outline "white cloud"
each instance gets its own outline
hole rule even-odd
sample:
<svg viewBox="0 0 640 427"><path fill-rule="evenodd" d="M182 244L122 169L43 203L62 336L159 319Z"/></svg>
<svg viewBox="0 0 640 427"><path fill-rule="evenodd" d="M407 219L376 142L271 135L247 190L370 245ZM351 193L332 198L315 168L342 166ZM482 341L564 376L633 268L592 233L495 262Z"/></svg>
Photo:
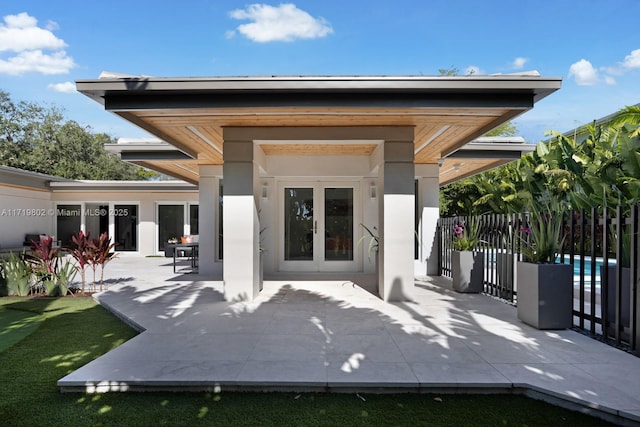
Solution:
<svg viewBox="0 0 640 427"><path fill-rule="evenodd" d="M581 59L581 60L571 65L569 71L569 77L574 77L577 84L580 85L592 85L598 82L598 72L589 61L585 59Z"/></svg>
<svg viewBox="0 0 640 427"><path fill-rule="evenodd" d="M321 17L315 18L306 12L297 8L293 3L285 3L276 7L265 4L252 4L243 9L237 9L230 12L230 17L234 19L252 21L251 23L239 25L237 31L252 41L263 43L275 41L293 41L297 39L311 39L324 37L332 33L333 29L327 21ZM236 32L227 32L227 37L231 37Z"/></svg>
<svg viewBox="0 0 640 427"><path fill-rule="evenodd" d="M48 87L53 90L57 92L64 93L75 93L76 91L76 85L72 82L67 81L63 83L49 84Z"/></svg>
<svg viewBox="0 0 640 427"><path fill-rule="evenodd" d="M604 77L604 80L607 85L616 85L616 81L614 77L608 75Z"/></svg>
<svg viewBox="0 0 640 427"><path fill-rule="evenodd" d="M513 62L512 64L512 68L518 70L523 69L525 65L528 61L529 60L528 58L520 57L516 57Z"/></svg>
<svg viewBox="0 0 640 427"><path fill-rule="evenodd" d="M40 28L35 18L23 12L17 15L7 15L3 17L4 24L0 24L0 52L5 54L0 56L0 74L19 75L30 72L45 74L65 74L76 65L72 58L68 56L64 49L67 45L63 40L55 36L52 31L58 28L55 22L48 22L46 28Z"/></svg>
<svg viewBox="0 0 640 427"><path fill-rule="evenodd" d="M482 73L480 68L478 66L472 65L470 66L468 66L465 70L464 75L479 75Z"/></svg>
<svg viewBox="0 0 640 427"><path fill-rule="evenodd" d="M623 67L629 69L640 68L640 49L637 49L632 51L629 55L626 55L623 63Z"/></svg>
<svg viewBox="0 0 640 427"><path fill-rule="evenodd" d="M68 57L65 51L60 51L49 54L45 54L41 50L23 51L17 55L10 58L8 60L0 59L0 74L21 75L30 72L34 72L47 75L62 74L67 74L71 68L75 65L72 58Z"/></svg>

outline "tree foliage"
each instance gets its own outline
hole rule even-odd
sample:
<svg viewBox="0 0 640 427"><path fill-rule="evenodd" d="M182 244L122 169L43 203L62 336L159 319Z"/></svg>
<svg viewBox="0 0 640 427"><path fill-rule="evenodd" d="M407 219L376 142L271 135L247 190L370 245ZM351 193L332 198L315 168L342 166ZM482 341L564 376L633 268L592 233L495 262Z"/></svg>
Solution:
<svg viewBox="0 0 640 427"><path fill-rule="evenodd" d="M625 206L640 202L640 123L640 107L627 107L612 117L608 123L587 126L577 139L553 131L549 140L538 143L534 152L524 156L520 160L466 179L445 187L441 190L441 214L445 216L478 214L490 212L501 213L521 212L532 206L548 206L552 203L559 203L561 207L584 208L614 206L621 203Z"/></svg>
<svg viewBox="0 0 640 427"><path fill-rule="evenodd" d="M89 127L83 127L74 121L65 120L61 111L55 107L48 107L24 101L14 102L7 92L0 91L0 164L6 166L73 179L122 180L147 179L153 177L155 173L121 161L117 156L106 151L102 145L116 142L113 138L103 133L94 134Z"/></svg>

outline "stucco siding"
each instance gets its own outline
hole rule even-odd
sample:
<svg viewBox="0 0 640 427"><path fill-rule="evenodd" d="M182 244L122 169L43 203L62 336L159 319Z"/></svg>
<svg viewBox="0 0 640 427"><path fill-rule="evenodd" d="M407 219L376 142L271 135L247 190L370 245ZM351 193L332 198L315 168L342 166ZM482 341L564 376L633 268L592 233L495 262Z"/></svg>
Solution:
<svg viewBox="0 0 640 427"><path fill-rule="evenodd" d="M14 187L0 186L0 250L10 248L21 248L26 234L52 234L55 215L49 192Z"/></svg>

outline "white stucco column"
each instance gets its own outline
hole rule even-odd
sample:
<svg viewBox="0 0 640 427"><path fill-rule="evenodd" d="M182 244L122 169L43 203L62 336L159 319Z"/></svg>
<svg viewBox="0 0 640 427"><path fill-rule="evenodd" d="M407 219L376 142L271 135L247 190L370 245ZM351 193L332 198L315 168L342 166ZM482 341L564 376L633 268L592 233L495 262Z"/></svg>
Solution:
<svg viewBox="0 0 640 427"><path fill-rule="evenodd" d="M254 150L252 141L236 139L225 130L224 141L224 155L223 176L224 182L223 205L223 222L224 226L223 235L224 248L223 259L223 277L225 293L225 299L229 301L250 300L254 299L259 291L259 222L254 190L257 186L258 171L254 159Z"/></svg>
<svg viewBox="0 0 640 427"><path fill-rule="evenodd" d="M436 239L437 224L439 216L439 167L436 163L428 165L416 165L415 171L418 182L418 204L419 208L418 231L420 242L418 253L418 258L415 262L415 275L438 275L438 254L439 248Z"/></svg>
<svg viewBox="0 0 640 427"><path fill-rule="evenodd" d="M199 170L199 262L198 267L199 273L208 276L213 276L218 272L215 264L216 230L216 213L218 186L218 180L216 174L219 174L219 166L200 165Z"/></svg>
<svg viewBox="0 0 640 427"><path fill-rule="evenodd" d="M413 133L410 128L405 139L397 140L386 140L383 144L383 158L379 174L381 195L379 199L380 207L380 231L379 274L378 285L380 297L386 301L402 301L412 299L414 284L414 244L415 240L414 227L414 199L414 156Z"/></svg>

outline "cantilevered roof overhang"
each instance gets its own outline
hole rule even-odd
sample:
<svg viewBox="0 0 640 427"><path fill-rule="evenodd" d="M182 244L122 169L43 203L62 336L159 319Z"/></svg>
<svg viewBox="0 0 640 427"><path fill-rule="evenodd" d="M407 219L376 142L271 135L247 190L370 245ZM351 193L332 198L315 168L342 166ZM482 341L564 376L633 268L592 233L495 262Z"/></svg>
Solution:
<svg viewBox="0 0 640 427"><path fill-rule="evenodd" d="M536 72L516 75L434 77L422 76L367 76L217 77L163 78L136 76L119 76L77 81L77 90L104 105L106 109L139 126L176 148L172 154L147 152L147 160L141 151L129 160L193 183L198 181L198 165L221 165L223 161L223 127L314 127L409 126L414 128L415 164L437 164L472 141L501 124L533 108L535 103L560 88L561 78L541 78ZM262 144L266 155L334 154L343 155L367 155L370 148L361 142L355 146L347 141L343 144L320 145L308 140L280 145Z"/></svg>

